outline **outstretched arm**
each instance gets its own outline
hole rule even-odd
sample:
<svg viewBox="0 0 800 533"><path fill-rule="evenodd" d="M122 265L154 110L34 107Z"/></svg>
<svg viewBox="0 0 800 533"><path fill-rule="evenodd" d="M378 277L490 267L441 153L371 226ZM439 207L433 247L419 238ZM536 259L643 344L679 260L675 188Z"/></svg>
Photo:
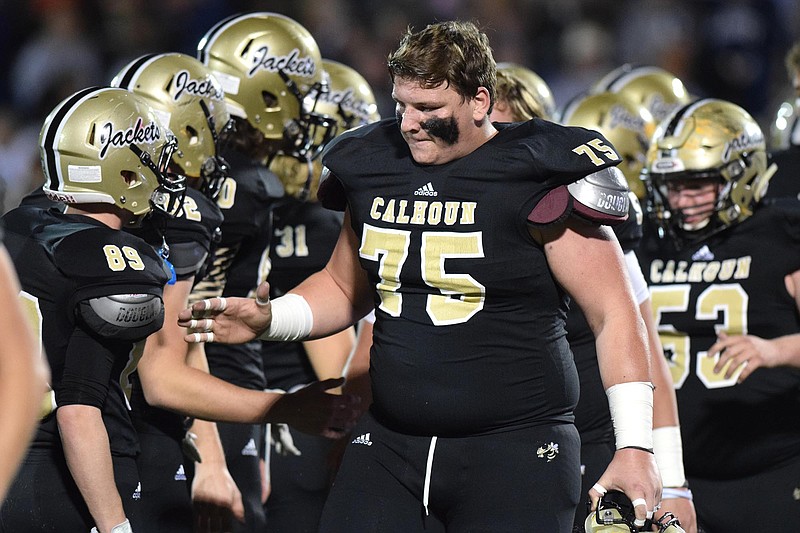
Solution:
<svg viewBox="0 0 800 533"><path fill-rule="evenodd" d="M323 435L338 438L339 432L330 428L348 428L356 415L357 398L327 393L328 389L338 387L341 383L333 380L319 383L297 394L252 390L233 385L187 363L194 355L205 360L202 345L188 344L184 341L185 330L178 325L176 319L178 311L185 308L191 282L184 280L164 288L165 318L164 328L147 338L143 355L138 364L138 371L145 397L150 405L174 411L201 419L242 423L259 423L271 421L287 423L306 433Z"/></svg>
<svg viewBox="0 0 800 533"><path fill-rule="evenodd" d="M583 310L595 336L601 376L609 398L618 449L611 463L590 494L595 506L600 495L599 490L622 489L634 503L637 519L643 522L648 512L652 512L661 499L661 483L653 454L643 449L652 450L652 387L650 383L649 353L645 326L633 296L621 249L611 229L588 224L571 217L564 225L541 232L548 262L557 280Z"/></svg>
<svg viewBox="0 0 800 533"><path fill-rule="evenodd" d="M188 342L206 342L210 341L235 344L249 341L260 336L265 339L292 340L303 340L324 337L342 330L354 324L372 308L371 292L366 274L358 262L358 239L349 223L349 213L345 213L345 217L337 244L328 263L324 269L311 276L286 295L269 302L269 287L265 282L256 291L257 298L212 298L198 302L179 313L178 324L189 329L184 339Z"/></svg>

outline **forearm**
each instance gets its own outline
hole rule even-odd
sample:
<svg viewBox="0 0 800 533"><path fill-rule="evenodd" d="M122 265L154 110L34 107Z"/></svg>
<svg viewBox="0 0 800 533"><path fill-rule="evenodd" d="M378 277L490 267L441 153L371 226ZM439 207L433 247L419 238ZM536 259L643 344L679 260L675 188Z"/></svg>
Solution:
<svg viewBox="0 0 800 533"><path fill-rule="evenodd" d="M341 377L347 360L355 345L355 329L351 327L336 334L316 340L305 341L303 345L318 380Z"/></svg>
<svg viewBox="0 0 800 533"><path fill-rule="evenodd" d="M143 370L140 363L139 373L146 399L150 405L178 412L185 415L207 420L242 423L259 423L264 421L269 411L281 395L276 393L248 389L231 384L200 370L186 366L162 365L151 365L147 370Z"/></svg>
<svg viewBox="0 0 800 533"><path fill-rule="evenodd" d="M319 339L342 331L352 326L372 309L372 302L367 292L360 288L350 287L347 290L330 270L325 269L308 278L297 287L289 292L302 296L309 305L313 318L313 323L307 339Z"/></svg>
<svg viewBox="0 0 800 533"><path fill-rule="evenodd" d="M779 337L769 340L777 354L776 359L776 366L785 366L800 367L800 333Z"/></svg>
<svg viewBox="0 0 800 533"><path fill-rule="evenodd" d="M99 408L82 405L67 405L58 409L56 413L59 430L66 460L71 474L100 532L106 532L126 520L125 514L115 481L108 436Z"/></svg>

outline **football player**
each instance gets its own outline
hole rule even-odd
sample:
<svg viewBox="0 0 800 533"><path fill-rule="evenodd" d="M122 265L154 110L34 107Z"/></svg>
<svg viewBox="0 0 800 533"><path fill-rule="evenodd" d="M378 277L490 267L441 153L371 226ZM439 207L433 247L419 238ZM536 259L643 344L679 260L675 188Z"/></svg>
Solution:
<svg viewBox="0 0 800 533"><path fill-rule="evenodd" d="M680 108L658 126L649 149L645 169L648 182L648 218L637 254L650 289L653 310L676 390L684 447L685 472L696 499L698 525L708 532L795 531L800 520L797 483L800 478L800 422L796 415L800 399L800 226L800 210L795 202L762 206L760 202L775 168L768 165L764 136L757 122L744 109L728 101L703 99Z"/></svg>
<svg viewBox="0 0 800 533"><path fill-rule="evenodd" d="M660 67L645 65L635 65L626 63L608 73L603 77L589 90L593 93L611 92L623 94L645 107L652 116L657 124L663 120L676 108L686 104L694 99L682 81L675 75Z"/></svg>
<svg viewBox="0 0 800 533"><path fill-rule="evenodd" d="M276 13L259 12L234 16L218 22L205 34L198 46L198 57L222 84L224 101L235 124L235 131L222 153L231 166L231 178L225 181L217 201L224 217L221 240L212 266L193 291L190 300L195 301L212 296L250 296L270 272L269 247L272 237L272 210L285 194L280 179L267 167L278 154L294 159L306 168L335 133L335 120L314 111L315 99L308 95L325 93L319 48L311 34L295 20ZM264 531L261 462L263 433L260 424L217 423L228 467L244 499L246 525L234 525L233 531ZM234 385L258 391L266 389L260 342L256 341L235 346L205 344L205 351L211 373ZM308 413L314 407L298 410L298 419L289 422L302 431L316 433L316 419L327 424L328 416L322 413ZM338 437L349 422L328 424L327 437ZM311 390L328 389L341 385L341 381L326 380L313 386ZM198 439L202 455L215 452L203 448L203 439ZM337 397L344 404L347 397Z"/></svg>
<svg viewBox="0 0 800 533"><path fill-rule="evenodd" d="M211 510L215 501L223 505L220 515L227 511L243 521L241 497L223 462L199 462L193 478L194 457L184 457L183 447L193 444L186 432L184 414L212 415L205 406L210 396L227 394L228 384L187 366L192 360L173 317L186 305L191 288L213 250L213 240L218 237L222 216L215 200L227 175L228 165L219 155L219 146L230 132L232 122L223 101L223 90L206 66L194 57L178 53L147 54L129 62L112 81L112 85L128 89L146 100L176 136L178 144L169 172L183 176L189 186L182 210L175 218L153 217L137 232L157 249L166 248L168 258L175 271L175 278L164 290L166 325L147 339L130 366L134 371L123 376L123 385L128 391L132 415L141 446L138 464L143 486L139 522L151 532L193 532L192 507L187 481L191 480L197 510ZM243 419L249 415L219 402L213 419ZM222 446L215 432L210 430L202 437L216 440L218 448ZM202 350L196 349L192 352L204 358ZM204 370L208 366L201 361L196 364ZM243 390L242 401L249 391Z"/></svg>
<svg viewBox="0 0 800 533"><path fill-rule="evenodd" d="M626 263L642 317L646 325L652 355L651 368L654 385L654 449L663 484L662 511L674 512L689 533L696 532L696 520L691 491L687 487L681 451L682 445L675 395L669 370L653 319L650 295L635 253L642 234L643 212L635 195L631 200L631 212L628 221L613 228L625 254ZM614 147L621 158L619 165L633 194L637 191L644 198L645 187L640 177L650 139L655 129L655 122L644 106L633 101L623 93L606 92L581 96L568 103L558 116L560 123L599 131ZM581 446L584 494L588 491L594 478L605 468L614 451L613 431L601 379L591 330L579 308L571 308L567 320L568 337L580 376L581 396L575 413L577 426L581 436ZM576 517L576 528L586 519L586 509L579 507Z"/></svg>
<svg viewBox="0 0 800 533"><path fill-rule="evenodd" d="M26 301L19 297L20 288L18 278L5 246L0 242L0 298L7 303L0 319L0 327L3 333L0 337L0 424L4 428L0 435L0 500L1 504L25 454L35 431L42 400L49 381L49 368L28 319Z"/></svg>
<svg viewBox="0 0 800 533"><path fill-rule="evenodd" d="M492 112L492 120L500 122L506 121L525 120L536 117L548 120L553 120L556 110L554 98L548 85L539 75L526 67L514 63L500 62L497 66L497 73L496 102Z"/></svg>
<svg viewBox="0 0 800 533"><path fill-rule="evenodd" d="M260 285L255 298L215 298L197 303L180 314L181 324L190 327L189 341L241 342L253 338L296 340L324 336L348 326L376 308L370 368L373 403L356 427L323 511L320 531L374 530L387 523L399 531L487 530L570 532L579 498L579 438L571 419L578 395L578 379L566 339L564 323L568 292L582 306L595 330L599 359L614 418L618 450L598 483L608 489L623 489L636 503L635 516L643 521L660 501L661 486L652 449L652 386L649 381L648 346L617 241L599 222L618 222L628 215L628 197L624 179L613 166L619 157L600 134L543 121L493 125L488 119L495 97L496 68L487 37L471 22L448 21L407 32L388 59L397 116L339 135L323 157L324 172L318 195L324 205L346 211L342 230L328 265L285 295L269 301L267 284Z"/></svg>
<svg viewBox="0 0 800 533"><path fill-rule="evenodd" d="M147 103L130 92L119 88L87 88L66 98L47 116L38 140L45 177L44 191L51 200L64 203L67 210L21 206L4 215L7 249L20 275L21 293L40 333L52 372L52 410L41 420L31 448L3 506L0 521L2 532L91 531L129 533L140 488L135 458L139 448L119 381L134 344L160 328L163 321L162 289L170 277L165 261L147 242L121 229L139 223L152 209L174 214L183 200L184 184L166 173L176 142Z"/></svg>
<svg viewBox="0 0 800 533"><path fill-rule="evenodd" d="M277 156L270 167L281 179L289 199L274 210L274 234L270 251L271 271L269 277L271 297L279 297L325 266L336 242L342 223L342 213L325 209L317 200L317 189L322 165L318 157L311 168L292 157ZM274 445L269 462L271 489L265 505L269 531L293 533L317 532L323 505L334 474L330 460L334 442L329 439L294 432L289 428L274 428ZM346 360L353 349L355 333L352 327L331 336L304 342L263 342L264 372L270 387L290 391L317 380L342 376ZM324 58L321 64L328 77L329 89L316 100L317 111L337 119L338 131L342 132L379 120L376 101L370 86L359 73L347 65ZM290 448L281 441L287 437L286 431L301 454L286 453Z"/></svg>

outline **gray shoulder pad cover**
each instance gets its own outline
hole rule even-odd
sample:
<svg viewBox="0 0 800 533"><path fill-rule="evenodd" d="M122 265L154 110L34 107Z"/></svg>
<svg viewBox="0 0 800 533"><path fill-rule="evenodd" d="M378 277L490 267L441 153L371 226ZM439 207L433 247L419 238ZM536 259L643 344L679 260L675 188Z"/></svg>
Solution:
<svg viewBox="0 0 800 533"><path fill-rule="evenodd" d="M568 185L568 191L575 201L574 210L578 214L595 222L603 224L612 224L623 221L628 217L630 199L628 195L629 188L622 172L617 167L607 167Z"/></svg>
<svg viewBox="0 0 800 533"><path fill-rule="evenodd" d="M164 319L164 307L162 299L158 295L142 294L118 294L84 300L78 304L78 316L90 330L104 338L112 338L129 341L137 341L142 340L162 327Z"/></svg>

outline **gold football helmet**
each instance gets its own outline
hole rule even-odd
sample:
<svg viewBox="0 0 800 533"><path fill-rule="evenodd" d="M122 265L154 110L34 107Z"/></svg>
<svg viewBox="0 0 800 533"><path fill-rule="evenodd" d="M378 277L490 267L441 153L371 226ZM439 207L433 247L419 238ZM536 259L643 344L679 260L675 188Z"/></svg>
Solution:
<svg viewBox="0 0 800 533"><path fill-rule="evenodd" d="M316 100L316 111L336 118L339 133L355 127L380 120L377 103L371 87L364 77L354 69L337 61L323 58L322 63L324 71L328 77L329 91L316 97L312 92L309 96L312 100Z"/></svg>
<svg viewBox="0 0 800 533"><path fill-rule="evenodd" d="M497 64L498 75L496 100L508 102L511 107L511 111L514 116L526 119L537 117L552 121L556 110L554 98L550 88L544 80L532 70L518 64L507 62L502 62Z"/></svg>
<svg viewBox="0 0 800 533"><path fill-rule="evenodd" d="M621 93L644 105L658 123L668 116L672 111L681 106L689 103L693 99L680 79L664 69L653 66L636 66L629 64L624 64L606 75L592 87L591 92L608 92Z"/></svg>
<svg viewBox="0 0 800 533"><path fill-rule="evenodd" d="M337 121L337 132L341 132L380 120L375 97L371 87L361 74L351 67L329 59L323 59L322 63L328 80L328 92L316 96L313 91L307 97L316 103L316 109L328 116L335 117ZM289 156L277 155L270 165L270 169L277 174L283 183L287 195L303 200L316 201L316 193L321 172L321 161L319 157L312 161L303 162Z"/></svg>
<svg viewBox="0 0 800 533"><path fill-rule="evenodd" d="M40 154L45 177L44 191L50 199L69 204L100 203L113 204L135 215L137 220L154 208L171 215L179 212L185 192L185 181L178 177L166 175L177 142L171 132L162 125L152 108L140 97L125 89L95 87L82 90L63 100L46 118L39 137Z"/></svg>
<svg viewBox="0 0 800 533"><path fill-rule="evenodd" d="M764 137L758 123L744 109L732 103L717 99L702 99L677 110L657 127L648 153L644 176L648 183L648 213L658 226L660 235L673 237L679 245L700 240L729 226L740 222L751 216L755 206L765 194L769 181L777 168L774 164L767 167L768 162ZM720 190L713 205L708 206L708 223L688 225L684 222L685 216L681 209L672 208L668 201L668 189L680 180L705 179L719 179Z"/></svg>
<svg viewBox="0 0 800 533"><path fill-rule="evenodd" d="M317 43L307 29L291 18L276 13L260 12L233 16L219 22L208 31L198 45L198 58L209 67L222 85L230 114L244 120L268 149L266 155L271 156L279 151L304 161L316 157L335 132L333 120L314 111L306 96L311 90L321 95L325 91L320 52Z"/></svg>
<svg viewBox="0 0 800 533"><path fill-rule="evenodd" d="M134 60L124 67L112 80L112 86L127 89L144 98L177 138L178 146L172 161L185 176L199 182L200 189L211 198L216 198L222 183L228 174L228 164L218 155L221 139L225 139L234 127L223 100L224 93L220 84L206 66L192 56L180 53L147 54Z"/></svg>
<svg viewBox="0 0 800 533"><path fill-rule="evenodd" d="M618 166L624 175L632 192L640 199L646 198L646 188L641 179L641 174L650 139L655 130L656 124L651 114L642 105L619 93L604 92L595 94L583 95L569 102L560 114L560 122L566 125L577 126L598 131L612 144L623 160Z"/></svg>

